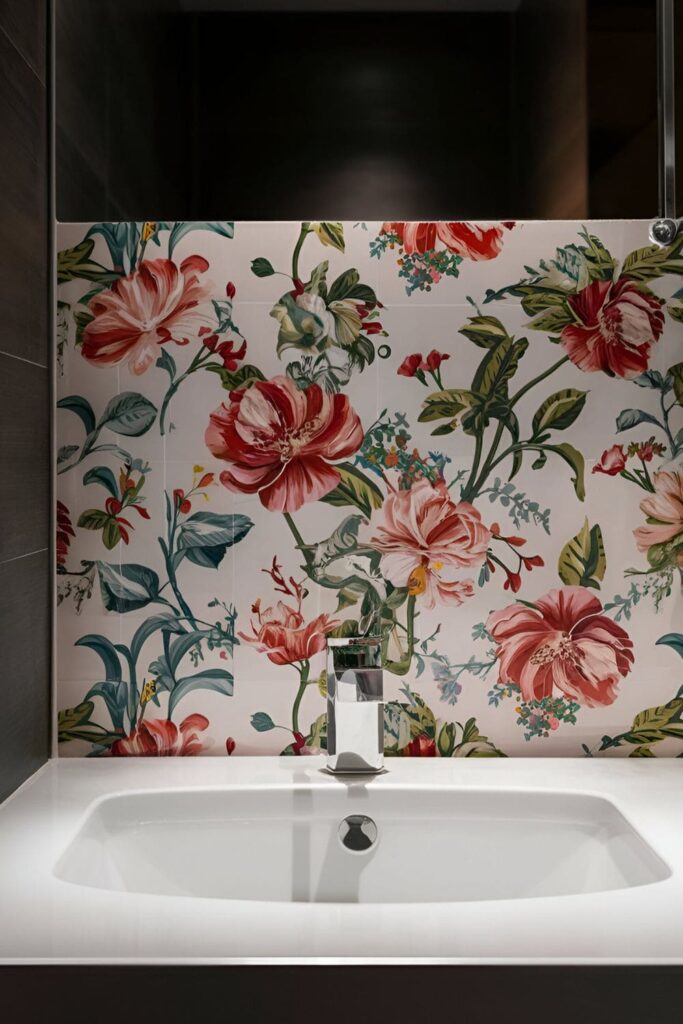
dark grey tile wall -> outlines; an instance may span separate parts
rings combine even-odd
[[[0,472],[3,494],[0,509],[0,703],[3,717],[3,735],[0,744],[0,800],[5,798],[48,758],[50,738],[50,648],[51,560],[50,527],[50,332],[48,183],[47,0],[0,0],[0,267]]]

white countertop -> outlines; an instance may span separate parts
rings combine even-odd
[[[0,962],[260,963],[264,961],[326,963],[334,962],[571,963],[683,963],[683,764],[680,760],[470,759],[390,759],[387,773],[372,779],[373,788],[400,786],[518,790],[557,790],[591,794],[609,799],[672,869],[669,879],[632,888],[572,896],[453,903],[354,904],[286,903],[166,896],[112,891],[72,884],[54,876],[53,866],[75,834],[93,800],[135,790],[293,786],[340,786],[344,783],[321,772],[322,758],[253,758],[52,760],[0,807]]]

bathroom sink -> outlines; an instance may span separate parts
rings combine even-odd
[[[55,867],[57,878],[80,885],[126,892],[250,901],[376,904],[508,900],[588,894],[641,886],[669,877],[669,869],[608,798],[568,792],[382,785],[378,787],[358,781],[334,786],[303,785],[164,790],[107,796],[94,804]],[[351,832],[352,848],[343,845]]]

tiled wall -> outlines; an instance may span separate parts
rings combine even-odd
[[[325,748],[324,639],[333,632],[385,632],[386,752],[422,756],[572,755],[683,755],[681,575],[683,556],[683,238],[668,250],[650,246],[645,222],[463,224],[459,223],[154,223],[62,225],[59,229],[58,386],[58,677],[60,750],[64,755],[305,754]]]
[[[50,603],[51,577],[49,545],[50,498],[49,297],[46,47],[46,5],[44,0],[30,0],[0,4],[0,145],[3,153],[0,174],[0,425],[2,440],[3,499],[0,505],[0,644],[3,654],[0,688],[4,724],[0,753],[0,801],[46,760],[49,750],[50,708]]]

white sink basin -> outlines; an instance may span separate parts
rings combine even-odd
[[[596,796],[550,791],[467,789],[384,784],[374,787],[360,782],[333,786],[301,785],[136,792],[109,796],[95,803],[54,869],[58,878],[81,885],[124,892],[251,901],[376,904],[500,900],[577,895],[636,887],[668,878],[670,870],[608,799]],[[377,841],[364,852],[351,852],[340,843],[339,825],[347,815],[367,815],[377,824]]]

